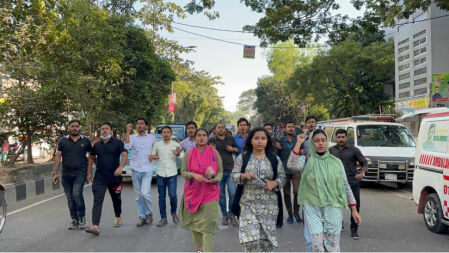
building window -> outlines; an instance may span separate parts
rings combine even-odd
[[[414,61],[414,65],[416,66],[426,62],[426,57],[422,57],[424,58],[417,59]]]
[[[399,42],[398,45],[399,46],[404,44],[408,42],[409,40],[409,38],[408,38],[406,39],[405,39]]]
[[[425,77],[423,78],[419,78],[421,79],[414,80],[414,86],[416,86],[424,84],[427,82],[427,78]]]
[[[420,75],[427,73],[427,67],[423,67],[423,68],[416,69],[414,72],[414,74],[415,76]]]
[[[410,73],[404,73],[406,74],[399,75],[399,80],[403,80],[409,78],[410,77]]]
[[[399,98],[406,98],[410,97],[410,91],[406,91],[408,92],[399,93]]]
[[[420,95],[427,94],[427,88],[420,88],[422,89],[418,89],[414,90],[414,95],[417,96],[415,95]]]
[[[410,82],[407,82],[399,84],[399,89],[404,89],[410,87]]]
[[[424,47],[420,49],[416,49],[413,53],[415,57],[424,53],[427,51],[426,47]]]
[[[410,67],[410,63],[405,64],[401,65],[398,67],[399,71],[402,71],[409,68]]]
[[[409,59],[410,55],[408,54],[405,55],[401,56],[398,58],[399,63],[400,62],[405,61],[405,60]]]
[[[426,33],[426,29],[423,30],[413,35],[413,39],[414,39]]]
[[[417,40],[413,42],[413,47],[415,47],[415,48],[422,44],[426,43],[426,37],[424,37],[422,38]]]
[[[400,54],[404,52],[409,50],[409,46],[408,45],[403,47],[402,47],[398,49],[398,53]]]

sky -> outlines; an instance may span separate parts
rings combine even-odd
[[[213,76],[220,76],[224,85],[217,85],[218,93],[223,99],[223,103],[226,110],[231,111],[235,111],[239,96],[245,90],[256,88],[258,78],[270,74],[267,64],[267,50],[257,47],[255,59],[243,59],[243,46],[231,44],[200,37],[177,30],[174,33],[166,35],[166,38],[176,40],[183,46],[191,46],[195,47],[194,51],[182,55],[183,58],[193,61],[195,70],[204,70],[208,72]],[[213,10],[218,11],[221,16],[214,20],[210,20],[202,14],[189,15],[186,19],[175,19],[175,21],[191,25],[204,26],[222,29],[237,30],[242,30],[244,25],[253,25],[264,15],[252,11],[238,0],[216,0],[216,4]],[[256,37],[250,34],[224,32],[208,30],[173,24],[173,26],[195,33],[220,39],[257,46],[260,44],[260,40]],[[338,12],[354,17],[361,14],[352,7],[349,0],[337,0],[341,5],[341,10]],[[188,2],[188,0],[173,1],[183,7]]]

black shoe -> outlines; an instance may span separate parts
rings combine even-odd
[[[173,221],[174,224],[178,224],[179,223],[179,219],[176,213],[172,213],[172,217]]]
[[[354,240],[358,240],[360,238],[358,234],[357,230],[352,230],[351,233],[351,238]]]
[[[345,230],[344,225],[343,223],[342,226],[341,230],[344,231]]]
[[[75,230],[79,228],[79,224],[78,220],[73,219],[71,223],[67,228],[69,229],[67,230]]]

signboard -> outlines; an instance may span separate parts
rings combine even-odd
[[[243,59],[244,58],[254,59],[255,57],[255,46],[244,45]]]
[[[429,97],[425,95],[419,95],[421,96],[417,96],[406,99],[403,99],[396,101],[396,110],[400,111],[404,113],[408,113],[421,109],[429,108]]]
[[[175,105],[176,104],[172,103],[168,105],[168,112],[174,112],[175,110]]]
[[[433,107],[444,107],[449,106],[449,73],[443,73],[441,74],[432,74],[431,98],[432,106]]]
[[[176,104],[176,93],[172,93],[170,94],[169,95],[169,104],[174,103],[172,104]]]

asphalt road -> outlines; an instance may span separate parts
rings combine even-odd
[[[157,199],[157,188],[153,183],[152,194],[155,221],[152,225],[139,228],[135,226],[136,220],[136,207],[132,187],[129,183],[125,185],[122,193],[123,205],[123,226],[119,228],[113,228],[112,224],[114,219],[111,200],[107,192],[103,210],[103,215],[100,226],[101,232],[100,236],[96,237],[81,231],[69,231],[65,228],[69,222],[69,213],[67,208],[65,196],[61,196],[46,202],[12,214],[8,216],[7,225],[0,237],[0,251],[171,251],[180,251],[195,252],[196,248],[192,241],[191,232],[174,225],[169,219],[169,224],[162,228],[155,227],[159,217],[159,211]],[[341,241],[341,251],[447,251],[448,239],[448,234],[435,234],[427,230],[423,222],[422,216],[416,213],[417,207],[411,199],[412,195],[409,189],[401,190],[374,184],[362,189],[361,198],[363,223],[359,230],[360,240],[354,242],[350,237],[349,229],[342,232]],[[285,222],[284,226],[278,230],[278,239],[280,247],[275,251],[305,251],[305,242],[302,225],[296,223],[290,225]],[[215,251],[243,251],[238,239],[238,229],[234,227],[219,226],[220,230],[216,235],[215,244]],[[92,200],[91,186],[86,186],[85,191],[85,197],[88,222],[91,216]],[[182,194],[183,179],[178,177],[178,197]],[[349,228],[349,213],[345,213],[345,226]]]

